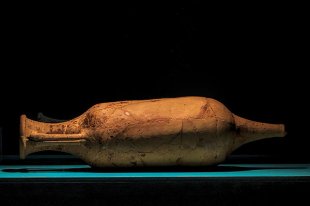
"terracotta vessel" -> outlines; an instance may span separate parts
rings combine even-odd
[[[48,150],[66,152],[77,156],[89,164],[98,167],[160,166],[171,166],[175,165],[194,166],[200,165],[205,166],[220,163],[234,150],[246,143],[266,138],[277,137],[283,137],[285,133],[284,124],[270,124],[251,121],[233,114],[221,103],[213,99],[201,97],[181,97],[179,98],[170,98],[149,100],[125,101],[97,104],[78,117],[69,121],[54,123],[39,122],[27,119],[25,115],[21,115],[20,132],[20,157],[24,158],[31,153]]]

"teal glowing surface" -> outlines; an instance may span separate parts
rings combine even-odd
[[[136,172],[138,171],[130,172],[110,172],[112,171],[106,172],[103,168],[101,171],[93,170],[87,165],[0,165],[0,179],[15,178],[89,178],[200,178],[204,177],[208,178],[217,177],[215,178],[230,177],[310,177],[310,164],[222,164],[217,167],[218,169],[214,169],[196,172],[192,171],[187,172],[185,171],[180,172],[176,171],[150,172]]]

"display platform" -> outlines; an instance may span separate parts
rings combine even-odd
[[[131,173],[130,168],[121,169],[102,169],[92,168],[88,165],[79,164],[81,165],[0,165],[0,180],[14,180],[26,181],[30,179],[45,179],[52,181],[55,179],[94,179],[106,181],[110,179],[126,179],[128,180],[133,179],[138,180],[150,178],[176,178],[180,179],[184,178],[262,178],[310,178],[310,164],[221,164],[215,167],[204,167],[205,171],[201,171],[202,169],[197,168],[198,171],[193,171],[193,168],[176,168],[174,172],[174,168],[164,168],[159,172],[159,168],[155,168],[153,172],[152,169],[133,168]]]
[[[42,205],[63,205],[67,204],[86,205],[210,205],[269,205],[290,202],[296,204],[306,201],[310,194],[310,164],[255,164],[227,163],[211,167],[187,168],[182,167],[164,168],[118,168],[96,169],[74,159],[68,160],[55,159],[51,160],[39,161],[34,159],[26,161],[15,160],[9,161],[3,161],[0,167],[0,195],[1,201],[10,205]]]

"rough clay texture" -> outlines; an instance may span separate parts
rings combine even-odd
[[[80,116],[72,120],[58,123],[45,123],[31,120],[22,115],[20,128],[21,134],[20,145],[21,159],[31,153],[45,150],[60,151],[70,153],[79,157],[89,164],[98,167],[160,166],[168,166],[181,165],[186,166],[209,165],[220,163],[235,149],[243,144],[260,139],[285,135],[283,125],[260,123],[244,119],[233,114],[221,103],[213,99],[201,97],[182,97],[176,98],[130,101],[104,103],[95,105]]]

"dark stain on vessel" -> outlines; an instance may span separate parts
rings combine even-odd
[[[106,120],[106,119],[102,117],[100,118],[99,118],[95,115],[91,113],[87,113],[83,121],[82,122],[82,127],[85,128],[96,128],[102,126]]]
[[[50,125],[49,127],[49,131],[45,132],[48,134],[76,134],[80,133],[80,128],[76,125],[72,124],[68,124],[64,125],[65,124],[62,124],[58,125]]]
[[[206,102],[200,109],[200,111],[197,117],[198,118],[202,118],[206,115],[205,114],[207,111],[209,107],[209,106]]]

